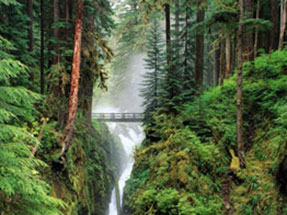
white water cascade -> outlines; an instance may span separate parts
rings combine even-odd
[[[98,94],[96,98],[94,98],[93,111],[95,113],[123,113],[127,112],[142,113],[143,109],[142,105],[143,101],[139,94],[143,76],[146,72],[144,65],[144,59],[146,55],[145,53],[135,53],[126,58],[126,66],[122,69],[118,68],[116,73],[112,77],[109,84],[110,84],[109,91],[106,93],[103,92]],[[122,204],[123,194],[125,183],[130,177],[132,169],[134,163],[133,154],[135,147],[139,145],[144,138],[144,132],[141,126],[141,123],[107,123],[110,131],[113,135],[118,136],[126,153],[127,158],[125,160],[121,175],[118,182],[119,186],[121,204]],[[116,190],[114,189],[112,193],[109,209],[109,215],[119,215],[117,211]]]
[[[142,141],[144,138],[144,134],[143,132],[140,124],[131,124],[125,123],[127,124],[123,124],[120,126],[124,126],[127,132],[126,134],[122,133],[118,134],[123,146],[127,156],[128,156],[123,172],[119,179],[118,183],[119,185],[120,198],[120,202],[122,205],[123,193],[126,181],[129,179],[131,174],[133,165],[134,163],[133,154],[135,147],[139,145]],[[112,193],[111,200],[109,207],[109,215],[118,215],[117,208],[116,193],[116,189],[114,188]],[[116,123],[107,123],[111,133],[115,134],[117,131],[117,127]]]

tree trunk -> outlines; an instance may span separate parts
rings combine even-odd
[[[256,29],[255,35],[254,48],[254,60],[257,56],[258,44],[259,31],[259,29],[257,26]],[[260,17],[260,0],[257,0],[256,13],[256,19],[258,20]]]
[[[33,50],[33,0],[27,0],[27,14],[29,18],[28,25],[28,48],[29,52],[32,52]]]
[[[175,34],[174,32],[175,36],[175,43],[173,45],[174,50],[176,53],[176,58],[179,58],[180,56],[180,51],[179,47],[181,47],[180,41],[181,43],[180,30],[180,8],[179,1],[175,1]]]
[[[41,79],[41,94],[44,94],[45,92],[45,79],[44,66],[45,60],[44,51],[45,47],[44,28],[44,4],[43,0],[40,1],[41,18],[41,56],[40,63]]]
[[[57,64],[59,61],[59,55],[58,57],[59,51],[59,47],[58,43],[59,37],[59,29],[58,27],[54,27],[53,34],[54,37],[56,41],[54,45],[54,49],[55,55],[53,59],[53,64]],[[54,16],[54,24],[58,22],[60,17],[60,11],[59,4],[59,0],[54,0],[54,12],[53,10]]]
[[[33,52],[33,0],[27,0],[27,13],[29,20],[27,24],[28,26],[28,50],[30,54]],[[34,74],[32,70],[30,74],[29,80],[32,82],[34,81]]]
[[[281,0],[281,13],[280,30],[280,35],[278,48],[280,51],[283,47],[284,43],[284,38],[286,27],[287,11],[287,0]]]
[[[65,0],[65,19],[66,23],[69,23],[71,16],[70,15],[70,11],[69,0]]]
[[[240,160],[240,164],[243,168],[245,165],[245,163],[243,155],[243,120],[242,103],[243,89],[242,91],[243,77],[243,52],[242,48],[243,42],[243,27],[241,23],[238,28],[237,39],[238,60],[237,67],[238,67],[237,86],[237,99],[236,103],[237,109],[237,148],[238,156]],[[240,14],[239,22],[240,24],[243,20],[244,12],[244,2],[243,0],[239,0],[240,8]]]
[[[207,63],[206,78],[206,84],[211,87],[212,87],[214,82],[213,77],[213,59],[211,56],[207,58]],[[210,44],[208,44],[207,49],[207,53],[210,53],[212,50],[212,45]]]
[[[74,49],[74,50],[71,79],[71,85],[69,101],[69,112],[67,124],[65,128],[65,135],[64,144],[61,153],[61,157],[63,157],[68,150],[69,149],[72,135],[74,126],[74,122],[77,109],[78,102],[79,80],[80,74],[81,52],[82,29],[83,4],[83,0],[77,0],[77,14],[75,28]]]
[[[221,41],[220,46],[220,68],[219,83],[221,85],[223,85],[225,76],[225,68],[226,70],[225,61],[225,45],[224,41]]]
[[[166,29],[166,42],[167,58],[167,65],[171,64],[170,63],[171,57],[171,37],[170,30],[171,32],[170,21],[170,6],[169,4],[165,4],[165,15],[166,27],[165,31]]]
[[[246,38],[245,48],[246,58],[248,60],[252,60],[253,56],[254,39],[253,38],[253,31],[249,31],[248,33],[247,31]],[[247,19],[252,19],[253,17],[253,9],[252,0],[245,0],[246,14],[247,12]]]
[[[84,70],[85,74],[81,76],[81,85],[80,94],[79,94],[81,99],[84,100],[84,104],[82,108],[81,109],[83,110],[83,114],[87,119],[89,123],[92,123],[92,105],[93,95],[94,81],[92,76],[94,75],[90,74],[90,71],[85,71]],[[93,32],[95,28],[95,18],[94,14],[89,13],[88,15],[89,25],[89,31]],[[86,45],[93,47],[94,45],[94,39],[92,38],[90,38],[88,44]]]
[[[225,54],[226,54],[225,58],[226,60],[225,59],[226,64],[225,73],[225,78],[228,79],[231,75],[231,36],[229,31],[227,30],[226,34],[225,47]]]
[[[203,73],[204,55],[204,34],[202,33],[197,32],[196,37],[196,41],[195,48],[196,52],[195,67],[195,86],[197,90],[200,90],[201,86],[202,88],[203,80]],[[199,1],[197,8],[197,23],[202,23],[200,22],[204,21],[205,16],[205,12],[203,8],[201,8],[201,5],[202,1]]]
[[[170,14],[170,6],[169,4],[165,4],[165,11],[166,29],[166,56],[168,72],[167,77],[167,84],[170,85],[172,80],[172,71],[173,73],[171,66],[171,46],[171,31]],[[171,89],[170,96],[170,98],[173,98],[173,89]]]
[[[278,0],[270,0],[271,10],[271,15],[272,29],[271,27],[269,35],[270,39],[270,44],[269,51],[278,49],[277,48],[277,41],[279,36],[278,33],[278,19],[279,21],[278,12]]]
[[[92,121],[92,103],[93,95],[94,81],[91,73],[90,70],[84,70],[82,71],[81,72],[80,84],[79,95],[79,108],[84,117],[85,117],[90,124]]]
[[[220,58],[221,48],[220,45],[216,51],[215,50],[214,57],[214,69],[213,76],[214,82],[214,86],[218,86],[219,82],[220,72]]]
[[[179,1],[176,1],[175,4],[175,36],[176,42],[178,45],[180,38],[180,11],[179,13],[180,8]]]
[[[184,40],[185,38],[184,45],[184,80],[185,78],[184,90],[187,90],[188,88],[188,79],[189,81],[188,72],[188,46],[189,36],[188,32],[189,26],[189,12],[187,7],[186,6],[185,17],[185,31]]]

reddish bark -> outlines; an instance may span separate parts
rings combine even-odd
[[[286,29],[287,13],[287,0],[281,0],[281,13],[280,30],[280,35],[278,48],[279,50],[283,48],[284,38],[285,33]]]
[[[67,124],[65,128],[64,144],[61,153],[61,157],[63,157],[68,150],[69,149],[72,135],[74,126],[74,122],[76,114],[78,103],[79,80],[80,75],[81,53],[82,28],[83,5],[83,0],[77,0],[77,13],[75,29],[74,48],[73,63],[72,67],[71,82],[71,86],[69,100],[69,112]]]

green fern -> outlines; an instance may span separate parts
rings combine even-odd
[[[13,59],[13,57],[6,52],[14,47],[2,37],[0,37],[0,115],[0,176],[0,211],[5,213],[5,215],[16,215],[20,214],[27,215],[58,215],[62,213],[57,209],[65,205],[59,200],[49,196],[50,188],[48,184],[41,180],[37,168],[47,165],[39,160],[30,157],[31,150],[34,145],[38,144],[38,140],[29,132],[26,123],[31,123],[34,119],[34,103],[40,99],[40,96],[21,86],[12,86],[13,80],[26,73],[26,66],[20,62]]]

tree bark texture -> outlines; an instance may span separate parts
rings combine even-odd
[[[75,28],[74,49],[74,50],[71,79],[71,86],[69,100],[69,112],[67,124],[65,128],[65,135],[64,144],[61,153],[61,157],[63,157],[68,150],[69,149],[72,135],[74,126],[74,122],[76,114],[78,103],[79,80],[80,76],[81,53],[82,29],[83,6],[83,1],[81,0],[77,0],[77,12]]]
[[[214,82],[214,86],[218,86],[219,82],[220,72],[220,49],[221,51],[220,45],[217,50],[214,53],[214,67],[213,76]]]
[[[219,83],[221,85],[223,85],[225,77],[225,71],[226,67],[225,60],[225,44],[223,40],[222,40],[220,44],[220,68]]]
[[[278,46],[277,44],[278,44],[277,38],[279,37],[278,31],[279,25],[278,21],[279,19],[279,8],[278,10],[279,1],[277,0],[270,0],[271,11],[271,15],[272,29],[271,27],[269,35],[270,39],[270,44],[269,51],[272,50],[276,50]]]
[[[225,45],[225,53],[226,57],[225,55],[226,62],[225,75],[225,79],[229,78],[231,75],[231,36],[229,31],[227,30],[226,34]]]
[[[166,28],[165,26],[166,34],[166,41],[167,57],[167,65],[171,64],[170,63],[171,57],[171,37],[170,30],[171,32],[170,16],[170,6],[171,5],[167,4],[165,6],[165,20]]]
[[[281,0],[281,12],[280,29],[280,33],[278,49],[281,50],[283,48],[284,42],[284,37],[286,29],[287,12],[287,0]]]
[[[79,96],[80,100],[79,100],[81,111],[83,111],[83,114],[90,124],[92,121],[92,105],[93,95],[94,81],[92,76],[93,76],[90,71],[85,69],[81,73]],[[88,14],[89,26],[89,31],[93,31],[95,28],[95,18],[94,14],[90,13]],[[88,42],[87,42],[86,46],[94,47],[94,38],[88,38]]]
[[[65,0],[65,19],[66,23],[69,23],[71,16],[70,15],[70,11],[69,0]]]
[[[166,30],[165,28],[166,32],[166,57],[168,70],[167,79],[167,84],[169,85],[171,84],[172,76],[172,71],[173,73],[171,66],[171,53],[172,49],[171,44],[171,31],[170,14],[170,6],[169,4],[165,4],[165,10]],[[173,93],[174,95],[173,89],[171,89],[170,96],[170,98],[173,98]]]

